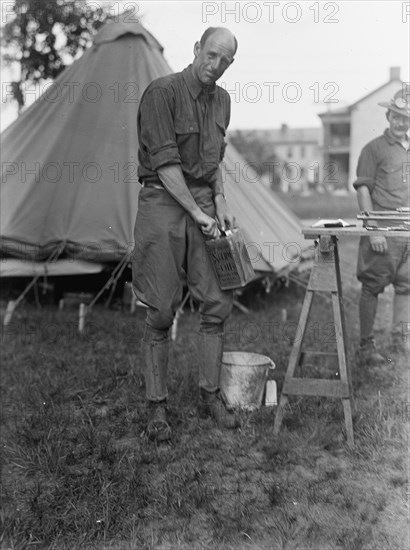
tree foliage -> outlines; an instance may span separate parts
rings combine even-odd
[[[54,79],[58,74],[90,45],[93,35],[109,16],[107,9],[95,2],[89,5],[83,0],[15,0],[12,13],[7,15],[8,20],[2,28],[2,38],[3,58],[6,65],[12,65],[18,63],[20,67],[20,78],[10,84],[13,96],[18,102],[20,109],[24,104],[24,83],[38,83],[46,79]]]
[[[284,163],[275,154],[272,149],[272,145],[263,140],[252,131],[244,131],[239,130],[230,132],[230,140],[235,148],[248,163],[269,182],[272,189],[276,190],[280,184],[281,180],[280,171],[277,166]]]

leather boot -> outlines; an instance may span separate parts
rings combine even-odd
[[[231,429],[237,427],[239,423],[234,413],[228,409],[222,399],[219,391],[221,366],[224,342],[223,326],[219,325],[204,325],[208,331],[204,330],[199,332],[199,379],[201,408],[207,414],[213,417],[219,427]]]
[[[148,403],[149,417],[145,433],[149,439],[159,442],[168,441],[171,437],[171,429],[167,421],[167,417],[166,400],[159,402],[155,402],[149,401]]]
[[[219,391],[221,365],[224,342],[224,338],[223,331],[215,334],[200,331],[199,334],[198,359],[199,365],[199,387],[211,393]]]
[[[377,351],[374,340],[373,328],[375,320],[377,309],[378,296],[371,293],[365,288],[362,288],[359,305],[360,335],[360,346],[358,352],[358,358],[360,366],[371,366],[375,367],[387,364],[387,359]]]
[[[168,440],[171,436],[171,430],[167,421],[166,404],[166,399],[168,395],[167,384],[167,375],[169,344],[168,340],[146,342],[143,340],[141,344],[143,359],[145,364],[145,368],[144,372],[145,378],[146,393],[149,416],[147,426],[145,432],[148,437],[159,442]]]
[[[202,389],[200,391],[200,398],[203,411],[214,419],[219,427],[222,428],[233,429],[239,426],[239,422],[234,412],[228,409],[225,404],[219,391],[215,392],[208,392]]]
[[[374,339],[373,328],[375,320],[377,309],[378,296],[370,293],[367,289],[362,287],[362,289],[359,304],[360,337],[360,345],[363,345],[367,342]]]
[[[149,401],[159,402],[164,400],[168,397],[167,382],[168,357],[169,351],[169,342],[166,340],[159,342],[145,342],[143,339],[141,346],[144,363],[144,371],[146,392],[146,396]]]
[[[359,356],[359,362],[360,366],[367,366],[376,367],[389,364],[386,358],[381,354],[377,351],[373,338],[360,345],[358,356]]]
[[[410,295],[395,294],[393,302],[393,315],[392,338],[392,351],[396,353],[409,356],[410,350]]]

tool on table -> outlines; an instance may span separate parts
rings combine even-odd
[[[362,211],[357,217],[357,219],[363,220],[363,226],[370,231],[400,231],[409,229],[410,221],[410,209],[406,207],[400,207],[395,210],[375,211]],[[396,225],[382,227],[371,226],[366,223],[372,221],[394,222]],[[397,225],[397,221],[401,223]]]

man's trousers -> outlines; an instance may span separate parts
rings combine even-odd
[[[233,300],[233,292],[221,290],[204,244],[204,237],[200,229],[182,207],[163,189],[144,187],[140,191],[138,212],[135,227],[135,248],[133,254],[133,288],[139,300],[148,306],[145,331],[142,343],[146,369],[145,373],[147,397],[152,400],[161,400],[167,396],[166,382],[168,339],[168,332],[177,309],[182,301],[184,283],[188,286],[193,298],[199,302],[200,324],[199,360],[200,366],[200,386],[213,392],[219,386],[219,373],[223,342],[223,324],[231,312]],[[208,215],[215,218],[215,209],[212,198],[212,190],[207,186],[194,186],[191,191],[199,207]]]

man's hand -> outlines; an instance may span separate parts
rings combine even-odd
[[[207,215],[203,211],[199,211],[194,219],[199,226],[203,233],[208,237],[213,238],[217,238],[219,235],[219,231],[216,220]]]
[[[387,245],[387,241],[385,237],[381,236],[371,235],[369,238],[371,247],[374,252],[382,254],[386,253],[388,249]]]
[[[228,226],[231,230],[235,225],[235,219],[229,208],[223,195],[221,194],[217,194],[214,199],[216,210],[216,215],[221,228],[224,232]]]

